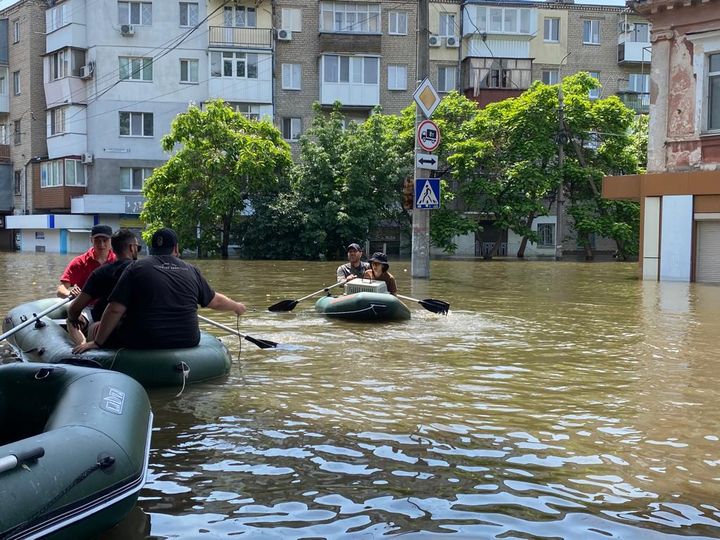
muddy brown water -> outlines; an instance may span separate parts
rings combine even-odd
[[[263,350],[229,335],[222,338],[235,357],[227,379],[185,388],[150,392],[155,418],[149,476],[137,506],[125,521],[102,538],[220,538],[238,535],[253,538],[370,538],[399,535],[415,538],[634,538],[720,537],[720,433],[718,349],[720,342],[720,286],[638,281],[635,264],[516,261],[432,261],[430,280],[411,280],[408,261],[390,262],[402,295],[448,300],[453,308],[448,317],[437,316],[413,304],[411,321],[381,325],[331,321],[314,314],[312,298],[302,302],[291,313],[269,313],[265,308],[281,299],[297,299],[332,282],[337,262],[195,261],[215,288],[255,308],[239,320],[240,332],[282,343],[282,348]],[[57,279],[70,256],[2,253],[2,309],[53,294]],[[236,318],[207,310],[203,314],[235,328]]]

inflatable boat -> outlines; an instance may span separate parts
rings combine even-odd
[[[399,298],[387,292],[385,282],[361,279],[356,279],[344,284],[345,294],[337,296],[326,296],[319,299],[315,305],[316,311],[330,318],[336,318],[357,321],[396,321],[407,320],[411,318],[410,310]]]
[[[193,348],[140,350],[134,349],[94,349],[78,355],[72,353],[73,342],[63,325],[67,315],[67,302],[56,298],[50,298],[24,304],[11,309],[4,321],[3,329],[6,333],[8,342],[22,360],[29,362],[72,364],[109,369],[129,375],[146,387],[173,386],[209,380],[228,374],[231,364],[231,358],[228,350],[220,340],[202,331],[199,345]],[[36,317],[43,312],[43,317]]]
[[[121,373],[93,368],[52,364],[15,363],[0,366],[0,539],[35,538],[84,538],[93,537],[123,519],[134,506],[145,481],[151,440],[152,414],[147,394],[138,382]]]

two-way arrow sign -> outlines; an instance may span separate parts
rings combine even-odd
[[[439,161],[436,155],[430,154],[416,154],[416,163],[415,167],[417,168],[433,170],[437,170]]]

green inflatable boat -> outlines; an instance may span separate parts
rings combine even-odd
[[[212,335],[202,332],[199,345],[194,348],[141,350],[129,349],[112,350],[108,349],[92,350],[79,355],[72,354],[73,342],[63,326],[67,313],[67,303],[57,298],[50,298],[24,304],[11,309],[4,321],[3,329],[8,336],[7,341],[23,361],[83,365],[114,370],[129,375],[146,387],[175,386],[204,381],[223,376],[229,372],[231,365],[230,353],[221,341]],[[32,320],[44,313],[36,322]],[[16,327],[23,327],[12,333]]]
[[[319,299],[315,305],[316,311],[328,317],[357,321],[394,321],[407,320],[411,318],[410,311],[398,298],[388,293],[363,292],[337,296],[327,296]]]
[[[147,394],[138,382],[120,373],[92,368],[51,364],[14,363],[0,366],[0,539],[55,538],[77,539],[93,537],[123,519],[134,506],[145,481],[151,440],[152,414]]]

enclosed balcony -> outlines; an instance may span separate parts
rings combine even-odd
[[[634,111],[638,114],[645,114],[649,113],[650,97],[650,93],[643,93],[637,92],[626,91],[622,92],[618,92],[617,95],[626,106]]]
[[[631,63],[650,63],[651,59],[650,27],[648,23],[640,22],[630,22],[622,21],[620,25],[618,39],[618,63],[622,64]]]
[[[208,47],[266,49],[271,49],[272,43],[272,29],[268,28],[248,28],[221,26],[210,26]]]

